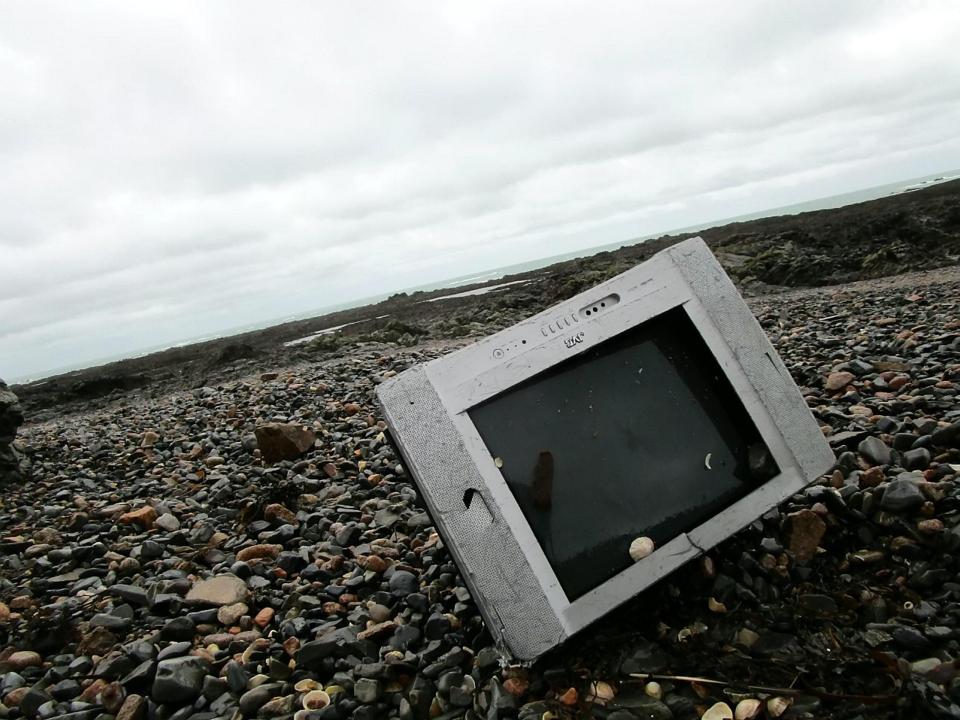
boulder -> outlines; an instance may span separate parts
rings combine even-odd
[[[21,482],[25,476],[23,459],[15,447],[14,442],[18,428],[22,425],[24,418],[18,398],[8,387],[4,381],[0,379],[0,485],[9,482]]]
[[[265,462],[272,463],[284,460],[294,460],[311,448],[315,442],[316,436],[313,430],[301,425],[289,423],[270,423],[256,427],[255,432],[258,447]]]

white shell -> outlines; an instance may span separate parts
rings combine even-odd
[[[711,596],[708,600],[708,609],[713,612],[718,613],[726,613],[727,609],[725,605]]]
[[[725,702],[718,702],[707,709],[705,713],[701,716],[701,720],[734,720],[734,714],[730,707]]]
[[[629,555],[634,562],[638,562],[653,553],[655,546],[654,541],[648,537],[645,536],[634,539],[629,548]]]
[[[302,704],[305,710],[315,711],[322,709],[330,704],[330,697],[324,690],[313,690],[304,695],[302,699]]]
[[[749,698],[740,701],[735,708],[734,715],[735,720],[755,720],[760,714],[762,707],[762,703],[759,699]]]
[[[590,684],[586,700],[590,702],[601,704],[605,704],[614,698],[615,692],[613,688],[609,683],[602,681],[597,681]]]
[[[662,689],[659,683],[654,681],[652,681],[645,684],[644,691],[646,695],[657,700],[661,699],[662,695]]]
[[[792,703],[792,699],[780,696],[770,698],[767,702],[767,711],[770,716],[774,718],[778,718],[789,708]]]
[[[311,679],[303,679],[296,683],[294,687],[295,691],[301,693],[306,693],[314,690],[323,689],[323,686],[318,681]]]

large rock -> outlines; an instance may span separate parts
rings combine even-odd
[[[880,503],[881,508],[893,512],[902,512],[915,510],[924,504],[925,498],[919,486],[910,479],[899,478],[889,483],[884,490]]]
[[[315,442],[316,436],[313,430],[302,425],[294,424],[269,423],[256,427],[255,432],[257,443],[264,461],[271,463],[283,460],[294,460],[311,448]]]
[[[6,482],[20,482],[24,476],[22,459],[13,444],[19,427],[23,422],[24,418],[17,396],[9,390],[5,382],[0,379],[0,486]]]
[[[192,701],[200,695],[204,678],[207,672],[207,664],[201,657],[187,656],[163,660],[159,662],[152,688],[152,697],[155,702],[165,704],[172,704]]]
[[[932,433],[932,441],[935,446],[948,448],[960,446],[960,422],[956,422],[946,427],[941,428]]]
[[[874,436],[870,436],[861,441],[858,446],[858,452],[868,461],[874,466],[887,465],[892,462],[892,454],[890,448],[881,440]]]
[[[813,558],[826,530],[826,524],[816,513],[808,509],[804,509],[787,515],[787,527],[789,538],[789,548],[799,562],[806,562]]]
[[[222,606],[231,605],[242,602],[247,599],[249,593],[245,582],[234,575],[226,574],[196,582],[186,595],[186,602],[192,603]]]

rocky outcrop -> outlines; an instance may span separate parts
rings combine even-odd
[[[11,481],[15,482],[23,479],[23,469],[20,455],[14,446],[14,442],[17,430],[23,422],[24,418],[17,396],[9,390],[5,382],[0,379],[0,485]]]

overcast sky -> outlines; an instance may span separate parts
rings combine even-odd
[[[960,167],[960,3],[780,2],[703,3],[449,2],[250,3],[240,2],[26,2],[0,4],[0,378],[16,379],[428,282],[645,234]]]

